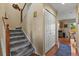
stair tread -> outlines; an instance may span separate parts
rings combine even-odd
[[[16,35],[20,36],[18,35],[24,35],[24,33],[13,33],[9,35],[12,36],[18,36]]]
[[[28,41],[25,39],[21,39],[23,40],[16,40],[15,42],[15,40],[9,43],[12,44],[23,42]]]
[[[24,32],[10,32],[10,34],[17,34],[22,33]]]
[[[15,38],[13,39],[20,37],[18,38],[25,37],[24,35],[19,35],[21,36],[11,36],[10,39],[12,39]]]
[[[13,51],[12,50],[11,55],[15,56],[13,55],[16,55],[20,53],[24,50],[30,49],[27,47],[23,47],[25,48],[21,48],[15,51]],[[15,53],[16,51],[16,54]]]
[[[34,48],[30,49],[22,54],[23,56],[27,56],[31,55],[34,51]]]
[[[13,48],[11,45],[11,51],[15,51],[21,48],[23,48],[30,45],[30,43],[28,42],[26,43],[25,43],[13,46]]]
[[[24,39],[27,37],[18,37],[16,38],[11,38],[10,37],[11,41],[17,40]]]
[[[22,50],[20,50],[22,51],[16,54],[18,56],[22,54],[30,48],[27,47]]]
[[[27,54],[32,51],[33,51],[33,50],[32,46],[31,48],[27,50],[25,49],[20,53],[17,54],[17,56],[21,56]]]

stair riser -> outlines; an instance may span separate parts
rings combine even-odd
[[[23,40],[21,40],[10,42],[10,44],[15,44],[19,43],[24,42],[27,40],[25,39]]]
[[[28,40],[24,38],[20,38],[22,39],[11,39],[10,42],[18,41],[22,40],[26,40],[27,43]]]
[[[11,38],[13,36],[20,36],[25,34],[21,33],[18,33],[20,34],[10,34]]]
[[[22,32],[22,30],[10,30],[10,32]]]
[[[16,38],[9,38],[12,40],[16,40],[19,39],[17,40],[21,39],[25,39],[25,37],[18,37]]]

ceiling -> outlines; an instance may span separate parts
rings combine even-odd
[[[50,6],[56,10],[58,14],[58,18],[61,19],[72,19],[76,18],[76,3],[67,3],[63,4],[59,3],[51,3]]]

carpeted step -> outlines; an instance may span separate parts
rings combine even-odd
[[[15,51],[21,48],[23,48],[30,45],[30,44],[31,43],[27,42],[28,43],[24,42],[22,43],[11,45],[11,49],[9,50],[14,51]]]
[[[10,41],[10,42],[19,40],[26,39],[26,41],[28,40],[24,37],[19,37],[17,38],[12,38]]]
[[[10,32],[10,36],[12,34],[19,34],[24,32]]]
[[[13,36],[17,36],[24,35],[24,33],[22,32],[20,33],[14,33],[10,34],[11,38]]]
[[[21,51],[28,50],[30,48],[26,46],[27,47],[21,48],[15,51],[11,51],[11,55],[14,56],[18,54],[21,54],[23,52]]]
[[[22,56],[26,55],[27,56],[32,54],[34,50],[32,47],[26,50],[27,49],[25,49],[16,55],[17,56]]]
[[[22,30],[10,30],[10,32],[22,32]]]
[[[26,52],[24,51],[30,51],[28,50],[32,48],[27,47],[25,48],[15,55],[20,56]]]
[[[22,55],[25,56],[29,56],[34,52],[34,48],[30,48],[29,50],[24,52]]]
[[[10,42],[10,44],[14,44],[24,42],[26,41],[26,39],[23,39],[19,40],[15,40]]]
[[[15,29],[22,29],[22,27],[18,27]]]
[[[12,39],[17,39],[21,38],[21,39],[26,37],[23,35],[21,36],[13,36],[9,38]]]

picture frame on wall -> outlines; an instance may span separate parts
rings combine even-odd
[[[66,24],[64,24],[64,28],[67,28],[69,26]]]

